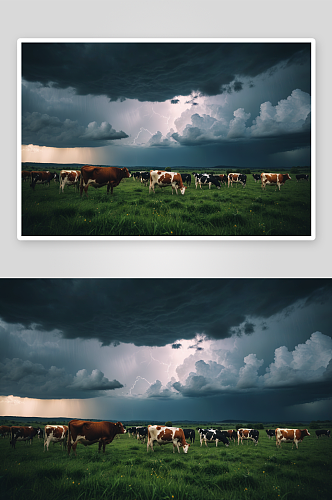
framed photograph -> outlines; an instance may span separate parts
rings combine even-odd
[[[316,236],[315,211],[315,39],[199,39],[19,39],[17,45],[17,98],[18,102],[17,159],[17,236],[19,240],[138,240],[143,239],[186,240],[314,240]]]

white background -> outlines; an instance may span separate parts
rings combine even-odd
[[[331,196],[331,125],[331,23],[332,2],[323,0],[267,0],[261,1],[167,0],[84,1],[80,0],[36,1],[9,0],[1,3],[2,18],[1,43],[1,191],[1,244],[0,277],[182,277],[331,277]],[[317,181],[316,186],[316,241],[60,241],[18,241],[16,234],[17,208],[16,181],[17,169],[16,118],[17,114],[16,93],[16,56],[17,38],[55,38],[59,37],[86,38],[137,38],[141,37],[180,38],[316,38],[316,113],[317,117],[316,156]]]

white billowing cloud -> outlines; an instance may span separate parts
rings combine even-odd
[[[262,378],[264,386],[273,387],[284,385],[288,386],[294,384],[298,384],[312,382],[322,380],[330,361],[332,358],[332,339],[329,337],[319,332],[315,332],[311,336],[304,344],[300,344],[295,347],[294,351],[290,352],[284,345],[275,350],[275,357],[274,361],[267,369],[266,373]]]
[[[264,360],[257,358],[256,354],[251,353],[243,357],[240,365],[236,349],[216,350],[218,354],[218,361],[197,359],[202,353],[197,352],[183,360],[182,364],[176,370],[179,380],[173,384],[174,389],[185,396],[195,397],[260,388],[280,388],[288,386],[299,386],[307,383],[324,381],[331,378],[332,372],[332,338],[319,332],[314,332],[304,344],[298,344],[293,351],[289,351],[286,346],[281,346],[275,349],[274,361],[267,367],[263,375],[258,375],[259,369],[264,365]]]
[[[233,111],[232,117],[229,116],[229,110],[225,108],[225,102],[223,105],[210,103],[204,106],[202,102],[193,115],[191,109],[185,110],[178,119],[173,122],[177,130],[171,137],[180,144],[187,145],[195,145],[207,143],[215,143],[238,139],[261,138],[303,132],[310,129],[311,96],[307,93],[295,88],[287,99],[281,99],[275,107],[268,101],[261,104],[260,109],[260,114],[250,122],[251,114],[241,107]]]
[[[244,358],[245,366],[241,367],[239,373],[239,377],[237,387],[241,389],[253,387],[257,386],[258,376],[258,370],[263,364],[265,360],[258,360],[255,354],[250,354]]]
[[[227,137],[230,138],[238,138],[245,137],[247,132],[245,123],[246,124],[250,117],[250,113],[245,113],[244,108],[240,108],[234,111],[234,119],[230,121],[229,126],[229,131]]]
[[[253,124],[250,128],[250,133],[252,137],[259,137],[273,135],[278,135],[286,133],[292,133],[301,131],[311,110],[311,100],[310,95],[296,88],[287,99],[281,100],[275,107],[269,102],[262,103],[260,109],[260,114],[253,122]]]

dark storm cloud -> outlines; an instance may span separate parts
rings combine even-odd
[[[181,343],[175,343],[173,344],[172,345],[172,349],[179,349],[183,346],[182,345]]]
[[[0,395],[6,395],[11,394],[21,397],[34,397],[40,399],[51,399],[66,398],[70,399],[83,398],[89,398],[99,396],[105,391],[118,389],[124,386],[116,380],[111,381],[107,379],[101,371],[97,369],[93,370],[90,375],[86,369],[79,370],[75,376],[67,373],[65,369],[52,366],[47,370],[41,363],[33,363],[29,360],[23,360],[19,358],[10,359],[6,358],[0,364],[0,370],[1,388]]]
[[[277,313],[284,313],[300,299],[308,302],[325,299],[331,299],[332,281],[320,279],[137,279],[4,279],[0,282],[0,318],[10,324],[21,324],[26,328],[32,328],[46,331],[59,330],[64,338],[98,339],[104,345],[123,343],[133,343],[138,346],[161,346],[177,342],[179,338],[192,339],[196,333],[202,333],[211,338],[220,339],[228,337],[232,334],[232,329],[246,323],[243,334],[253,334],[254,317],[266,319]]]
[[[22,118],[22,144],[33,144],[37,143],[41,146],[56,147],[98,147],[106,145],[111,141],[129,137],[124,131],[116,132],[109,123],[104,122],[99,125],[95,122],[91,122],[85,127],[68,118],[62,121],[56,116],[50,116],[45,113],[34,112],[32,113],[26,112]]]
[[[267,72],[272,73],[278,64],[289,65],[309,65],[310,75],[310,44],[306,43],[93,43],[22,43],[22,75],[25,80],[31,82],[39,82],[44,86],[49,85],[55,88],[73,88],[78,95],[107,95],[111,100],[136,99],[143,101],[164,101],[182,95],[189,95],[193,92],[198,92],[204,95],[216,95],[222,92],[223,88],[235,81],[233,91],[241,91],[242,83],[235,77],[245,77],[252,78]],[[310,92],[310,78],[306,87],[302,91]]]

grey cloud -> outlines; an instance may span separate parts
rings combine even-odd
[[[124,386],[116,380],[109,381],[100,370],[94,369],[90,375],[86,369],[81,370],[74,376],[66,372],[64,368],[59,368],[52,365],[48,370],[41,364],[18,358],[8,359],[7,357],[0,365],[1,395],[11,394],[15,396],[24,397],[34,397],[40,399],[52,399],[67,398],[71,399],[93,397],[101,395],[105,390],[113,390]]]
[[[87,127],[78,124],[78,122],[68,119],[61,121],[58,117],[50,116],[46,113],[42,114],[38,112],[26,112],[22,118],[22,143],[25,144],[37,143],[41,146],[58,147],[76,147],[80,146],[89,147],[97,147],[108,144],[112,141],[129,137],[124,131],[116,132],[109,123],[104,122],[99,125],[95,122],[89,123]]]
[[[258,75],[269,72],[278,65],[303,65],[310,61],[310,44],[303,43],[117,43],[25,43],[22,46],[22,76],[26,81],[37,82],[57,88],[73,88],[78,95],[106,95],[112,100],[135,99],[153,101],[164,101],[182,95],[186,96],[194,92],[206,95],[215,95],[220,93],[222,87],[235,82],[233,91],[239,91],[242,84],[236,77],[253,78]]]
[[[132,343],[136,345],[159,346],[178,342],[180,331],[182,339],[191,339],[198,333],[203,333],[208,337],[218,339],[226,338],[232,335],[232,329],[248,323],[247,332],[251,333],[250,325],[255,323],[254,318],[265,320],[278,313],[285,313],[288,307],[298,303],[297,307],[302,307],[308,302],[320,301],[323,294],[330,302],[332,290],[332,281],[327,279],[150,279],[1,279],[0,284],[0,318],[11,324],[21,324],[25,328],[48,331],[58,330],[64,338],[98,339],[103,345],[110,345],[115,342]],[[328,317],[321,320],[328,321]]]

